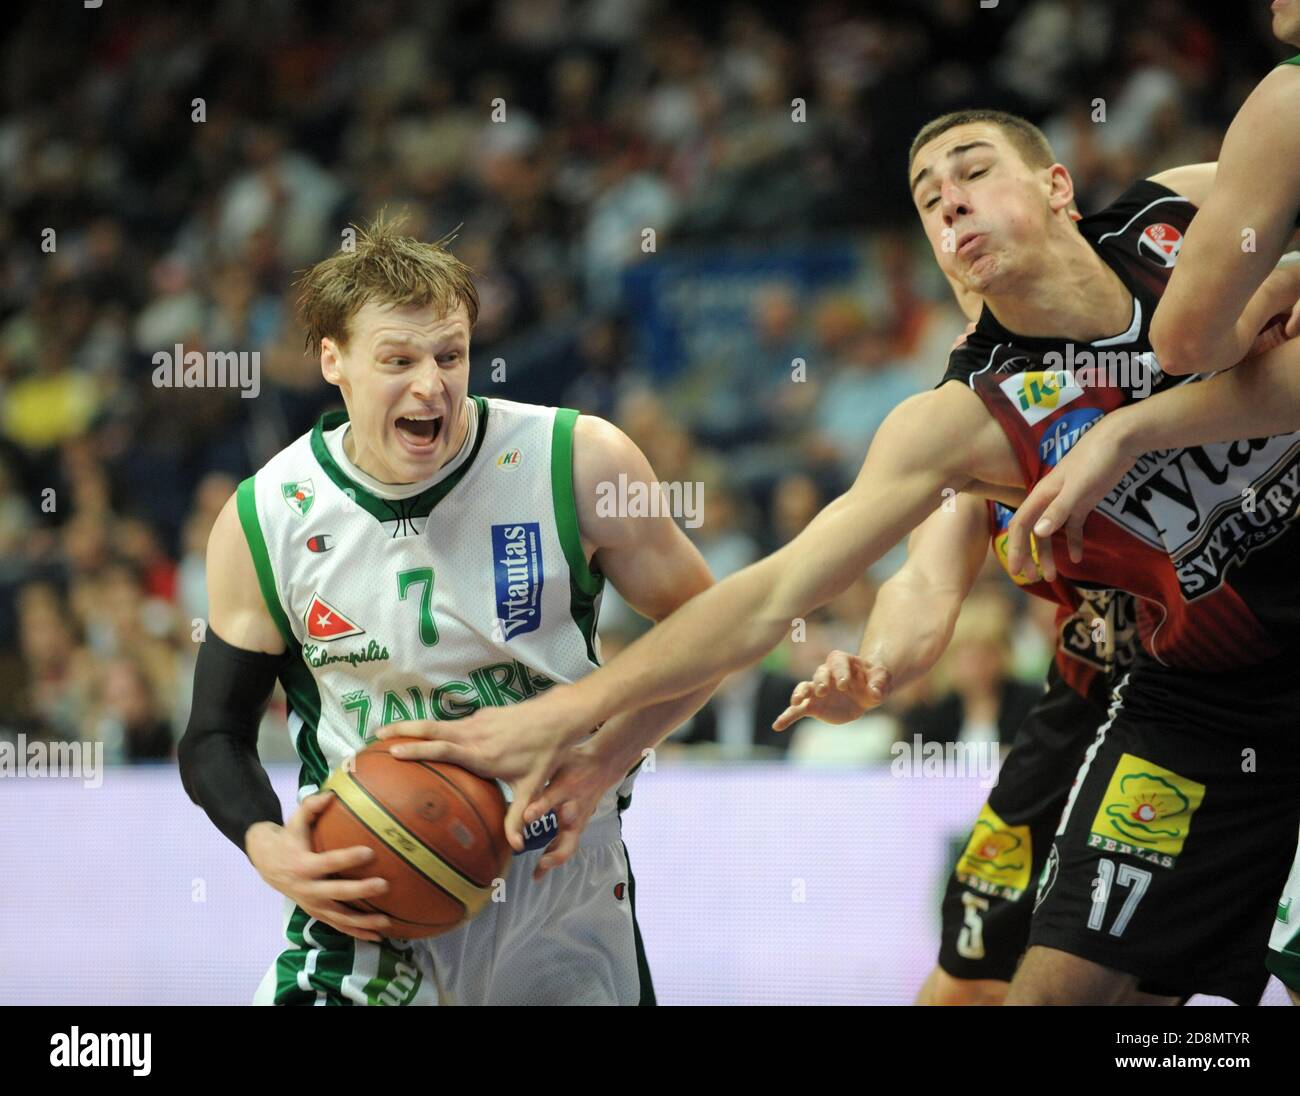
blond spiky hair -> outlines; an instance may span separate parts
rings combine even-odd
[[[322,339],[328,337],[341,346],[346,346],[350,320],[370,300],[399,307],[433,305],[441,315],[453,311],[461,302],[466,306],[471,331],[477,319],[479,302],[472,271],[445,247],[455,238],[454,233],[430,244],[400,232],[405,216],[390,219],[382,212],[366,227],[352,226],[356,231],[355,247],[339,252],[309,268],[295,283],[299,315],[306,329],[306,347],[314,356],[320,353]]]

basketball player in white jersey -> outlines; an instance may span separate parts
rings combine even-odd
[[[300,307],[325,380],[338,387],[345,404],[242,483],[214,525],[208,548],[209,629],[196,668],[193,715],[179,753],[186,790],[284,897],[287,947],[269,970],[255,999],[282,1004],[653,1003],[653,991],[633,910],[634,886],[619,828],[644,743],[666,735],[703,704],[713,685],[610,721],[566,758],[568,778],[604,791],[560,870],[532,879],[556,829],[549,825],[512,864],[499,897],[469,924],[441,937],[410,942],[387,939],[388,919],[345,904],[366,897],[382,903],[384,880],[339,881],[331,875],[371,859],[368,848],[313,853],[309,828],[329,798],[316,792],[328,772],[375,738],[380,727],[413,720],[461,718],[483,707],[509,705],[585,675],[600,664],[595,620],[605,579],[636,609],[658,621],[713,582],[704,561],[669,515],[625,517],[598,511],[599,483],[655,482],[645,455],[614,425],[573,411],[468,395],[470,337],[479,306],[470,271],[439,245],[419,243],[381,221],[359,237],[355,248],[318,263],[301,282]],[[290,730],[302,765],[298,808],[287,824],[255,750],[258,724],[277,678],[288,698]]]

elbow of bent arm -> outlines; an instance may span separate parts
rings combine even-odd
[[[1150,335],[1151,344],[1162,373],[1174,376],[1183,376],[1198,371],[1196,364],[1198,339],[1196,332],[1184,326],[1172,329],[1168,323],[1161,324],[1158,314],[1152,325]]]
[[[199,804],[195,783],[195,779],[199,763],[198,753],[199,737],[195,732],[192,720],[177,746],[177,762],[182,785],[192,802]]]

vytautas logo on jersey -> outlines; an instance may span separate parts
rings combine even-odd
[[[516,636],[538,630],[541,622],[541,597],[544,573],[539,522],[495,524],[491,527],[493,550],[497,618],[499,622],[503,641],[508,642]]]

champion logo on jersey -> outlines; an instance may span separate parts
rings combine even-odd
[[[620,901],[624,899],[626,891],[626,883],[620,882],[614,886],[613,893],[615,898]]]
[[[314,553],[324,553],[334,547],[334,536],[326,534],[319,534],[308,538],[305,543],[307,548]]]
[[[305,516],[311,508],[314,501],[314,489],[311,478],[303,480],[286,482],[282,484],[282,496],[289,507],[299,516]]]
[[[1165,223],[1158,223],[1146,227],[1138,238],[1138,249],[1140,254],[1157,262],[1166,268],[1174,267],[1184,238],[1177,228]]]
[[[329,603],[318,594],[314,594],[304,617],[307,633],[311,638],[322,641],[331,641],[363,634],[365,630],[336,608]]]
[[[517,447],[503,451],[496,460],[496,466],[511,469],[519,467],[522,462],[522,452]]]
[[[541,622],[541,599],[544,573],[539,522],[491,525],[497,617],[503,642],[508,642],[517,636],[538,630]]]

